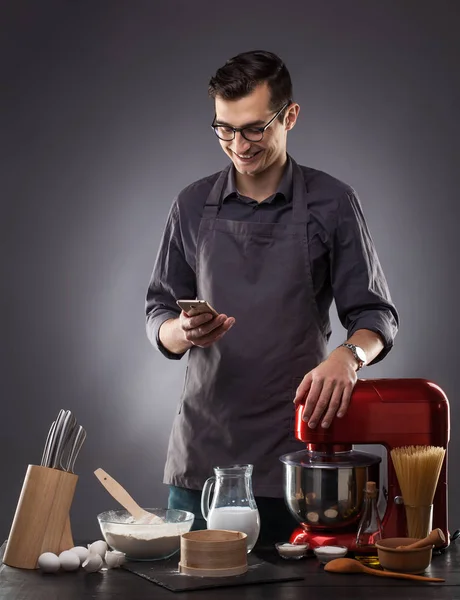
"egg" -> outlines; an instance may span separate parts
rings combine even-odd
[[[77,570],[80,566],[80,560],[79,556],[75,553],[69,550],[61,552],[59,556],[59,560],[62,568],[66,571],[73,571]]]
[[[109,569],[113,568],[117,568],[121,566],[125,561],[125,554],[121,552],[117,551],[107,551],[105,555],[105,563]]]
[[[71,552],[73,552],[79,556],[80,561],[81,565],[87,558],[89,554],[89,550],[86,548],[82,546],[78,546],[70,549]]]
[[[103,565],[103,561],[102,557],[98,554],[90,552],[87,559],[83,562],[82,567],[86,572],[90,573],[99,571]]]
[[[38,567],[44,572],[49,573],[53,573],[59,570],[61,565],[59,557],[55,554],[50,552],[45,552],[39,556],[38,561]]]
[[[89,552],[92,553],[98,554],[103,558],[105,554],[108,549],[108,546],[106,542],[101,540],[98,540],[89,545],[88,546]]]

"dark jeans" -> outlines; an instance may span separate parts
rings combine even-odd
[[[257,544],[265,546],[279,542],[288,541],[292,533],[299,525],[287,508],[283,498],[256,497],[255,500],[259,511],[261,526],[260,534]],[[206,529],[207,525],[205,520],[202,516],[201,509],[201,491],[197,490],[191,490],[173,486],[169,486],[169,492],[168,507],[192,512],[195,516],[192,530]]]

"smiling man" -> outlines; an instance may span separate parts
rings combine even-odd
[[[294,126],[299,109],[298,104],[293,104],[286,123],[286,127],[279,127],[274,121],[286,110],[290,103],[286,103],[271,116],[273,112],[270,108],[272,104],[271,91],[267,82],[263,82],[256,87],[252,93],[248,96],[230,101],[216,94],[215,99],[216,116],[213,127],[220,140],[222,148],[234,163],[236,171],[236,176],[240,189],[246,183],[253,186],[259,196],[263,200],[268,196],[264,196],[266,189],[269,197],[273,192],[273,185],[277,185],[287,160],[286,149],[286,132]],[[234,127],[228,124],[242,122],[244,126]],[[263,119],[251,120],[256,116],[263,116]],[[272,117],[267,123],[267,115]]]
[[[287,539],[295,524],[284,506],[280,455],[303,448],[293,437],[294,403],[304,402],[303,417],[311,427],[326,427],[346,413],[360,367],[383,359],[392,346],[399,322],[355,190],[324,172],[298,165],[287,153],[287,135],[297,122],[300,106],[294,102],[290,74],[281,59],[268,51],[252,51],[231,58],[210,80],[209,93],[214,100],[215,114],[212,127],[231,164],[222,171],[195,182],[179,193],[171,208],[147,294],[147,332],[151,341],[167,358],[178,359],[188,352],[188,364],[183,392],[170,437],[164,480],[170,487],[169,507],[188,509],[197,515],[195,527],[206,527],[200,516],[200,492],[213,467],[247,463],[254,464],[254,490],[261,517],[263,541]],[[327,343],[331,333],[329,312],[333,299],[348,339],[327,355]],[[197,297],[207,301],[222,314],[188,315],[178,309],[175,301]]]

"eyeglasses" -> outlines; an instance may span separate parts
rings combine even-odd
[[[266,130],[290,103],[288,102],[280,109],[266,125],[259,127],[249,127],[237,128],[226,125],[221,125],[215,124],[215,118],[211,126],[218,138],[224,141],[231,141],[235,138],[236,132],[240,132],[241,134],[247,141],[258,142],[262,140]]]

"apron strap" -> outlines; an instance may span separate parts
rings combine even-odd
[[[307,193],[307,186],[301,169],[297,163],[291,158],[292,164],[293,190],[292,203],[293,201],[293,213],[292,220],[294,224],[303,224],[308,222]]]
[[[206,219],[215,220],[220,209],[222,201],[222,191],[227,181],[228,175],[231,165],[229,165],[222,171],[208,196],[203,210],[202,219]]]

